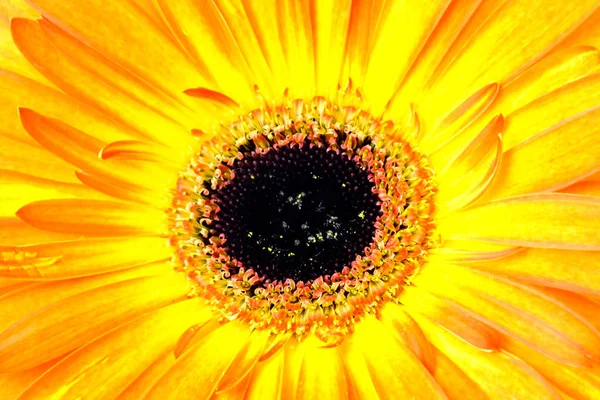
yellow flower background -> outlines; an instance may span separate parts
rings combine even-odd
[[[596,399],[600,398],[600,222],[600,16],[598,1],[505,0],[1,0],[0,11],[0,399],[40,399]],[[375,117],[398,125],[412,146],[430,159],[438,191],[434,199],[437,247],[393,299],[356,318],[354,328],[331,345],[310,334],[250,329],[246,321],[224,317],[200,295],[190,297],[190,281],[172,267],[174,248],[168,242],[168,214],[179,175],[206,138],[219,141],[220,127],[256,109],[264,110],[297,98],[310,102],[317,95],[334,103],[345,96]]]

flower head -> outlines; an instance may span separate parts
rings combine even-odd
[[[598,265],[600,205],[599,17],[597,0],[562,5],[547,1],[272,1],[104,1],[10,0],[0,5],[0,58],[2,215],[0,219],[0,398],[378,399],[595,398],[600,392],[600,270]]]

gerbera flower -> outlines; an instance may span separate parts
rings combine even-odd
[[[271,1],[118,0],[4,0],[0,6],[0,72],[1,122],[0,398],[5,399],[373,399],[600,398],[600,207],[600,17],[598,0],[556,1],[407,0]]]

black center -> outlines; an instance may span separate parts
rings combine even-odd
[[[272,149],[265,154],[248,153],[241,161],[236,161],[233,167],[236,176],[226,185],[210,194],[220,208],[212,228],[212,235],[224,234],[226,241],[225,247],[229,255],[268,279],[283,281],[287,278],[305,282],[321,276],[334,274],[349,264],[371,244],[375,230],[374,224],[380,212],[379,197],[372,192],[373,184],[368,180],[369,174],[364,168],[344,155],[316,147],[310,148],[307,144],[302,147],[287,147]]]

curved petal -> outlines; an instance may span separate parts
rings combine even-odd
[[[593,181],[583,180],[585,181],[578,182],[574,184],[562,189],[561,192],[575,194],[585,195],[587,196],[600,197],[600,181]]]
[[[38,243],[44,243],[77,239],[81,236],[70,234],[58,233],[37,229],[15,217],[4,217],[0,219],[0,246],[17,246],[30,245]]]
[[[284,352],[282,351],[267,360],[260,363],[253,370],[247,390],[245,392],[244,400],[282,399],[281,394],[282,379],[284,364]]]
[[[140,278],[112,284],[82,293],[52,304],[23,318],[0,334],[0,371],[25,370],[53,359],[91,341],[105,332],[141,314],[164,306],[184,297],[188,290],[187,283],[180,275],[171,277],[167,276]]]
[[[600,250],[600,232],[597,228],[600,224],[600,200],[594,197],[557,193],[542,194],[519,196],[496,201],[447,216],[439,220],[438,227],[440,233],[445,239],[456,240],[479,240],[518,246],[571,249],[576,250]]]
[[[442,388],[450,400],[462,400],[466,399],[479,400],[488,400],[489,398],[476,382],[470,378],[453,362],[443,353],[432,346],[435,359],[435,368],[433,375],[436,381]]]

